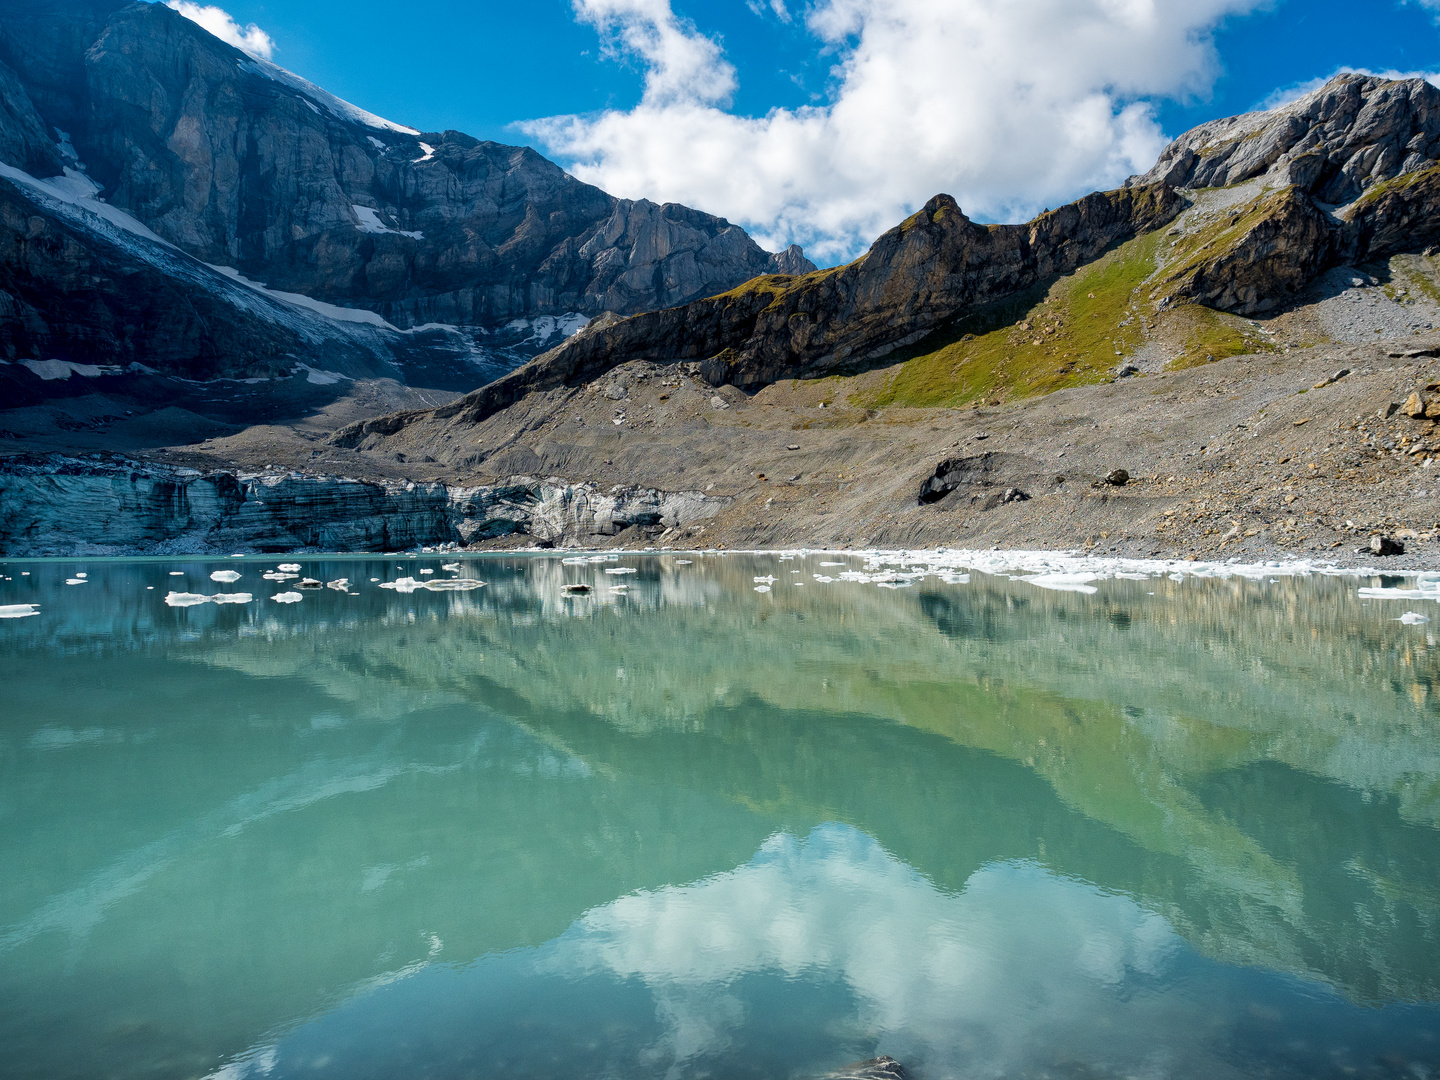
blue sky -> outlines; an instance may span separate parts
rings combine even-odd
[[[986,220],[1016,219],[1122,177],[1152,158],[1159,139],[1211,118],[1248,110],[1277,92],[1351,67],[1408,72],[1440,70],[1440,0],[1410,0],[905,0],[530,0],[526,3],[440,0],[404,8],[377,0],[220,0],[239,24],[257,23],[274,43],[274,61],[381,116],[425,130],[455,128],[483,138],[531,145],[616,195],[680,200],[743,222],[772,246],[799,239],[830,260],[850,256],[885,226],[941,188],[951,190],[974,216]],[[1126,7],[1156,9],[1159,28],[1137,29],[1096,13],[1062,26],[1073,11]],[[904,122],[919,111],[930,115],[909,133]],[[927,48],[953,30],[953,48]],[[1072,52],[1096,59],[1073,64]]]

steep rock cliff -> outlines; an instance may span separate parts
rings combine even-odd
[[[487,325],[535,315],[616,311],[627,314],[677,304],[779,269],[813,269],[794,250],[778,257],[763,251],[736,225],[685,207],[617,199],[568,175],[532,150],[478,141],[457,132],[425,134],[362,112],[270,63],[242,54],[162,4],[67,0],[0,0],[0,77],[26,93],[4,95],[19,115],[0,118],[0,159],[38,175],[51,175],[70,146],[111,203],[130,212],[167,241],[205,262],[232,266],[274,288],[375,311],[402,328],[428,322]],[[70,141],[47,149],[37,134],[66,133]]]

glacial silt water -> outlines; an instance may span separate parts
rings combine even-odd
[[[589,560],[523,556],[280,560],[45,561],[0,564],[0,1031],[0,1075],[9,1078],[807,1078],[880,1053],[900,1059],[915,1077],[1440,1077],[1440,603],[1407,582],[1345,576],[1000,574],[868,564],[859,556],[650,555]]]

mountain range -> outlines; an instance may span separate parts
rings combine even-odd
[[[570,176],[532,150],[476,140],[459,132],[425,133],[370,115],[269,62],[238,51],[163,4],[93,0],[3,0],[0,17],[0,359],[117,367],[138,363],[156,372],[189,378],[272,377],[306,363],[350,375],[387,374],[418,385],[470,388],[600,313],[634,314],[729,289],[760,273],[813,270],[798,247],[777,255],[765,252],[737,225],[686,207],[615,198]]]
[[[1209,122],[1173,141],[1150,172],[1018,224],[980,224],[940,193],[848,265],[818,271],[797,248],[768,254],[735,224],[686,207],[620,199],[581,183],[533,151],[392,124],[218,40],[165,5],[94,0],[0,0],[0,551],[378,548],[428,544],[1027,544],[1137,553],[1338,549],[1369,532],[1440,536],[1413,470],[1438,457],[1440,318],[1440,91],[1425,81],[1343,74],[1280,108]]]

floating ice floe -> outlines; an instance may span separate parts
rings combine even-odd
[[[381,588],[396,591],[403,594],[409,594],[421,590],[437,592],[468,591],[484,587],[487,583],[473,579],[447,579],[428,581],[422,581],[412,577],[404,577],[392,582],[381,583]]]
[[[570,557],[562,560],[562,565],[584,565],[591,561],[591,560],[586,557]]]
[[[753,578],[754,583],[769,585],[773,585],[776,580],[773,576],[758,576]]]
[[[848,565],[846,562],[824,561],[818,564],[822,567],[842,567]]]
[[[1020,580],[1047,590],[1093,595],[1098,592],[1098,588],[1090,584],[1098,576],[1091,574],[1073,574],[1052,573],[1020,577]]]
[[[16,619],[37,616],[39,612],[39,604],[20,604],[16,605],[6,605],[0,606],[0,619]]]
[[[1434,600],[1440,602],[1440,576],[1432,574],[1418,575],[1414,588],[1370,587],[1359,588],[1359,596],[1363,599]]]
[[[304,598],[303,593],[290,591],[292,592],[284,592],[274,595],[271,599],[275,602],[283,604],[291,604],[301,602]]]
[[[169,576],[175,577],[184,576],[186,572],[180,571],[169,571]]]
[[[604,573],[608,575],[625,575],[638,573],[638,569],[626,567],[621,567],[617,568],[605,568]]]
[[[211,572],[210,579],[218,583],[233,583],[241,579],[242,575],[238,572],[229,570]]]
[[[680,560],[676,560],[676,565],[691,565],[693,564],[692,560],[686,560],[682,559]]]
[[[431,568],[424,568],[418,571],[422,575],[433,575],[435,572],[435,570]]]
[[[1429,623],[1431,621],[1429,617],[1419,613],[1412,612],[1408,612],[1395,620],[1407,625],[1416,625]]]
[[[447,572],[457,573],[461,572],[462,567],[460,563],[443,564],[441,569]]]
[[[294,573],[298,574],[301,570],[300,564],[290,563],[279,564],[277,568],[280,572],[289,573]]]
[[[760,593],[768,593],[772,591],[770,585],[757,585],[754,589],[755,592]]]
[[[295,573],[284,572],[278,571],[269,571],[261,575],[264,580],[275,582],[281,582],[298,579],[299,575]]]
[[[348,578],[341,578],[326,583],[326,587],[335,591],[348,593],[350,583]]]
[[[822,583],[832,583],[837,580],[836,578],[820,574],[812,574],[812,578],[816,581]]]
[[[210,603],[221,604],[247,604],[253,602],[254,598],[252,594],[248,593],[218,594],[210,595],[171,591],[164,600],[167,606],[180,608],[197,606]]]
[[[86,584],[88,581],[86,577],[80,576],[65,579],[65,584],[70,586]]]

